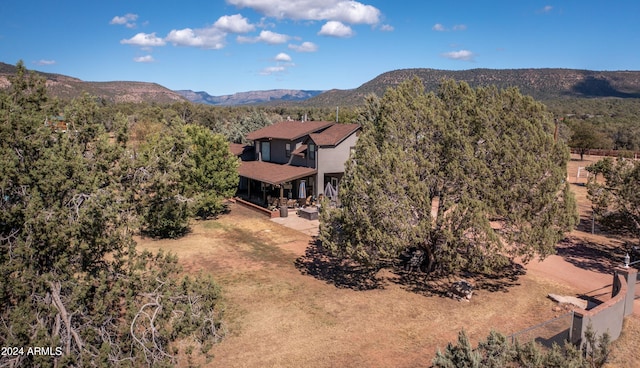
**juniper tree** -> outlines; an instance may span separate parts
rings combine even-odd
[[[456,344],[450,343],[447,346],[444,352],[438,351],[433,361],[433,366],[440,368],[476,368],[485,367],[487,366],[482,364],[482,356],[479,352],[474,350],[464,330],[459,332],[457,342]]]
[[[136,192],[140,199],[138,207],[142,216],[141,230],[146,234],[156,237],[169,238],[179,237],[188,231],[190,218],[194,215],[202,219],[213,217],[221,213],[224,209],[223,200],[232,196],[236,191],[239,178],[237,174],[238,160],[229,149],[229,145],[223,136],[201,126],[183,124],[178,120],[165,127],[163,131],[151,135],[146,142],[140,145],[135,161],[136,171],[135,182],[131,189]]]
[[[590,123],[584,122],[580,124],[572,121],[567,121],[572,131],[571,137],[567,144],[571,147],[578,150],[580,156],[580,160],[582,161],[585,153],[587,153],[592,149],[601,149],[610,148],[613,143],[611,139],[607,137],[602,133],[597,131],[597,127]]]
[[[16,75],[10,78],[11,88],[0,94],[0,340],[1,346],[30,347],[51,347],[55,356],[19,355],[0,357],[0,366],[77,366],[158,365],[175,363],[179,340],[206,347],[222,336],[218,304],[220,291],[209,277],[192,278],[182,277],[175,257],[165,254],[154,255],[137,251],[131,235],[137,212],[133,205],[137,199],[130,191],[136,173],[124,151],[124,142],[112,142],[91,114],[92,99],[82,99],[70,108],[67,124],[74,128],[65,130],[43,124],[48,115],[60,113],[49,108],[44,80],[27,71],[19,62]]]
[[[440,368],[456,368],[460,367],[487,368],[518,367],[552,368],[588,368],[603,367],[609,359],[611,341],[607,333],[597,336],[589,324],[582,347],[566,342],[561,346],[555,343],[548,349],[535,341],[520,343],[517,339],[514,343],[507,336],[495,331],[491,331],[485,340],[479,340],[477,348],[473,347],[464,330],[459,331],[456,343],[448,343],[444,351],[438,350],[432,361],[433,367]]]
[[[551,119],[541,104],[513,89],[499,90],[493,87],[472,89],[465,83],[444,81],[437,93],[427,93],[419,80],[413,79],[388,90],[382,98],[369,97],[358,120],[363,128],[351,160],[347,164],[339,192],[342,208],[322,211],[320,239],[334,253],[372,265],[393,257],[410,248],[417,248],[426,254],[423,266],[424,271],[452,272],[457,270],[488,271],[503,266],[509,257],[521,256],[526,262],[536,256],[544,257],[554,252],[555,245],[576,223],[577,217],[574,199],[565,180],[569,151],[563,143],[554,141]]]
[[[600,223],[613,231],[633,236],[636,240],[640,241],[640,189],[640,161],[621,158],[614,160],[610,158],[606,158],[586,168],[592,174],[587,185],[589,198],[592,202],[594,214]]]
[[[185,179],[193,168],[194,164],[188,139],[180,122],[175,122],[170,126],[165,126],[163,131],[148,137],[147,141],[141,144],[136,156],[134,181],[132,187],[139,199],[137,208],[141,216],[140,230],[146,235],[161,238],[177,238],[188,232],[190,215],[189,206],[190,199],[185,192]]]
[[[221,134],[215,134],[207,128],[195,125],[185,125],[185,131],[190,144],[190,155],[193,161],[193,166],[184,179],[186,195],[194,199],[191,212],[201,219],[215,216],[223,211],[223,199],[233,196],[237,189],[239,178],[237,171],[239,164],[238,160],[230,151],[229,144]]]

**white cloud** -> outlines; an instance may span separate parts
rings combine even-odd
[[[123,16],[116,16],[111,20],[109,24],[116,25],[124,25],[128,28],[133,28],[136,26],[135,22],[138,18],[137,14],[128,13]]]
[[[553,6],[549,5],[544,6],[541,10],[541,12],[546,13],[548,13],[552,11],[553,10]]]
[[[214,26],[214,27],[199,29],[195,29],[187,28],[179,30],[172,30],[165,39],[166,41],[171,43],[176,46],[180,46],[195,47],[207,49],[222,49],[225,45],[225,41],[226,33],[220,30]]]
[[[261,31],[259,36],[255,37],[250,37],[238,36],[236,40],[240,43],[251,43],[264,42],[268,44],[281,44],[287,42],[291,37],[287,35],[281,34],[266,30]]]
[[[42,59],[35,62],[33,62],[37,65],[42,66],[52,65],[56,64],[56,61],[54,60],[48,60]]]
[[[370,5],[366,5],[353,0],[309,0],[303,1],[281,0],[226,0],[226,2],[240,8],[250,8],[267,16],[279,19],[308,20],[333,20],[353,24],[375,24],[379,22],[381,13],[378,9]]]
[[[279,53],[274,59],[275,61],[282,62],[291,62],[292,60],[291,56],[285,53]]]
[[[249,23],[248,19],[239,14],[229,16],[227,15],[221,17],[214,23],[214,27],[222,31],[232,33],[245,33],[253,31],[255,28],[255,26]]]
[[[380,28],[381,31],[387,31],[389,32],[394,31],[394,27],[388,24],[383,24]]]
[[[253,43],[257,42],[257,38],[253,37],[239,36],[235,40],[239,43]]]
[[[261,41],[270,44],[279,44],[284,43],[288,41],[290,37],[286,35],[277,33],[270,31],[266,30],[262,30],[258,38],[258,41]]]
[[[299,45],[291,44],[288,45],[288,48],[297,52],[315,52],[318,50],[318,46],[312,42],[310,42],[306,41]]]
[[[470,61],[474,61],[475,55],[474,53],[468,50],[460,50],[458,51],[454,51],[446,53],[443,53],[442,56],[449,59],[457,60]]]
[[[318,35],[337,37],[346,38],[353,36],[354,32],[350,27],[338,21],[329,21],[323,25],[321,29],[318,33]]]
[[[287,71],[290,67],[294,67],[296,65],[292,62],[292,58],[288,54],[284,53],[278,53],[273,60],[276,62],[275,66],[266,67],[259,72],[260,75],[268,75],[281,74]]]
[[[445,32],[450,31],[450,29],[446,28],[443,24],[437,23],[432,27],[432,30],[440,32]],[[451,30],[455,31],[465,31],[468,27],[464,24],[455,24]]]
[[[153,62],[155,61],[152,55],[146,55],[146,56],[136,57],[133,59],[135,62],[142,63],[148,63]]]
[[[284,66],[270,66],[272,67],[267,67],[260,71],[260,75],[269,75],[278,74],[283,72],[287,70],[286,69]]]
[[[161,38],[157,37],[155,33],[145,34],[147,33],[139,33],[129,39],[124,39],[119,42],[122,44],[126,44],[145,47],[149,47],[164,46],[166,42]]]

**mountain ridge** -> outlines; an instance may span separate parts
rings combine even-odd
[[[48,90],[52,95],[61,99],[70,99],[79,97],[85,93],[118,103],[123,102],[131,102],[136,103],[145,102],[170,103],[182,101],[186,101],[181,95],[159,84],[150,82],[126,81],[112,81],[100,82],[84,81],[78,78],[68,76],[60,74],[42,72],[33,70],[36,73],[46,78],[46,85]],[[16,67],[12,65],[0,62],[0,89],[4,89],[9,87],[10,83],[7,77],[16,73]]]
[[[256,104],[266,103],[274,101],[302,101],[316,96],[325,91],[318,90],[304,90],[282,89],[272,89],[270,90],[264,90],[240,92],[229,95],[213,96],[204,91],[180,90],[175,91],[191,102],[208,104],[212,105],[229,106]]]
[[[365,96],[372,93],[381,97],[387,88],[396,86],[404,80],[416,77],[420,78],[428,91],[436,91],[442,79],[453,79],[466,82],[473,87],[493,85],[502,88],[517,87],[522,93],[540,100],[548,100],[571,97],[578,98],[610,97],[625,98],[640,98],[640,71],[596,71],[576,69],[552,68],[490,69],[483,68],[454,71],[425,68],[412,68],[395,70],[383,73],[356,88],[348,90],[331,90],[305,101],[303,105],[318,106],[354,105],[361,104]]]
[[[411,68],[394,70],[383,73],[353,89],[308,90],[274,89],[270,90],[239,92],[232,95],[212,96],[203,91],[181,90],[173,91],[156,83],[128,81],[98,82],[86,82],[74,77],[57,74],[34,71],[47,79],[47,87],[54,96],[65,99],[81,96],[84,92],[116,102],[143,102],[170,103],[185,101],[223,106],[254,105],[264,104],[271,105],[286,105],[316,107],[354,106],[361,105],[368,94],[383,95],[387,88],[394,87],[404,80],[415,77],[420,78],[428,91],[435,91],[444,78],[467,82],[473,87],[493,85],[502,88],[516,87],[522,93],[543,101],[571,98],[640,98],[640,71],[597,71],[577,69],[553,68],[491,69],[482,68],[453,71],[427,68]],[[15,73],[15,66],[0,62],[0,89],[9,87],[7,76]]]

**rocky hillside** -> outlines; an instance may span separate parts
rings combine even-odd
[[[56,74],[36,72],[47,79],[46,84],[49,91],[52,95],[61,99],[69,99],[81,96],[84,92],[115,102],[145,102],[168,103],[185,100],[181,95],[156,83],[123,81],[103,82],[88,82],[72,77]],[[3,63],[0,63],[0,89],[7,88],[10,84],[6,76],[15,73],[15,66]]]
[[[480,86],[495,85],[500,88],[515,87],[519,88],[522,93],[530,95],[539,100],[552,100],[569,97],[580,98],[606,97],[627,98],[640,98],[640,71],[596,71],[565,69],[505,69],[501,70],[487,69],[476,69],[457,71],[450,71],[431,69],[405,69],[392,71],[382,74],[357,88],[350,90],[331,90],[305,101],[304,105],[315,106],[333,106],[356,105],[361,104],[365,96],[371,93],[381,96],[387,88],[396,86],[401,82],[416,76],[422,79],[427,90],[436,90],[441,79],[450,78],[460,81],[465,81],[473,87]]]
[[[322,91],[312,90],[273,90],[244,92],[222,96],[212,96],[205,92],[195,92],[190,90],[172,91],[155,83],[117,81],[113,82],[86,82],[79,79],[63,75],[37,72],[47,78],[47,86],[53,95],[63,99],[76,97],[85,92],[116,102],[143,102],[170,103],[178,101],[191,101],[197,103],[226,106],[255,104],[292,105],[319,107],[353,106],[362,104],[364,97],[371,93],[381,96],[387,88],[396,86],[403,81],[416,76],[422,79],[427,90],[436,90],[440,82],[446,77],[469,83],[472,87],[494,85],[500,88],[517,87],[523,93],[542,101],[548,101],[569,98],[640,98],[640,71],[595,71],[568,69],[476,69],[453,71],[420,68],[422,69],[405,69],[386,72],[354,89]],[[15,72],[15,66],[0,62],[0,89],[8,87],[9,83],[6,77]]]
[[[238,105],[259,104],[277,101],[279,102],[286,101],[303,101],[316,96],[323,92],[314,90],[299,90],[278,89],[274,90],[255,91],[236,93],[232,95],[212,96],[205,92],[196,92],[189,90],[178,90],[177,92],[188,100],[195,103],[201,103],[205,104],[227,106]]]

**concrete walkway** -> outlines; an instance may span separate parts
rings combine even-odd
[[[288,227],[306,234],[310,236],[317,236],[319,231],[319,220],[308,220],[304,218],[298,216],[294,210],[290,210],[288,216],[289,217],[280,217],[272,218],[271,221],[278,223],[284,226]]]

